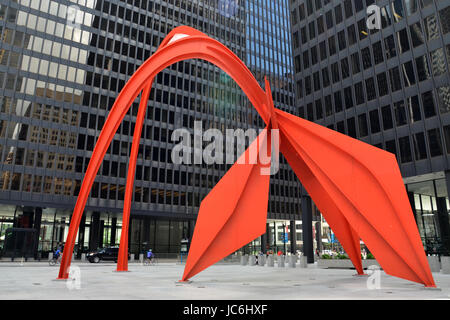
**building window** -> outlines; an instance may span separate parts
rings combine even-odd
[[[349,43],[349,45],[351,45],[355,44],[357,40],[356,38],[356,34],[354,25],[349,25],[351,26],[347,27],[347,35]]]
[[[372,66],[371,55],[369,47],[365,47],[367,48],[363,48],[361,52],[362,54],[363,68],[366,69]]]
[[[421,26],[420,22],[418,22],[410,26],[410,32],[411,36],[412,44],[414,48],[419,46],[423,44],[424,42],[424,35]]]
[[[365,80],[367,94],[367,98],[369,102],[370,101],[376,98],[376,95],[374,78],[369,78]]]
[[[323,41],[319,44],[319,48],[321,60],[322,61],[327,58],[326,43],[327,42]]]
[[[341,64],[342,78],[344,79],[348,77],[349,77],[350,73],[349,70],[348,58],[346,57],[341,60]]]
[[[403,70],[402,70],[404,82],[406,87],[410,86],[416,83],[416,80],[412,63],[412,61],[409,61],[403,64]]]
[[[343,109],[343,107],[341,93],[342,92],[338,91],[334,93],[334,98],[335,112],[337,113],[342,111]]]
[[[324,88],[330,85],[330,81],[329,76],[328,68],[324,68],[323,70],[322,68],[322,74],[323,86]]]
[[[384,39],[385,47],[386,59],[389,59],[396,56],[395,42],[393,36],[391,35]]]
[[[373,48],[374,64],[376,65],[384,61],[382,49],[381,41],[377,41],[379,42],[374,43],[372,47]]]
[[[431,157],[438,156],[442,155],[442,144],[439,129],[438,128],[434,129],[428,130],[428,138],[430,149],[430,153]]]
[[[378,91],[379,89],[379,96],[381,97],[389,93],[388,85],[387,80],[386,74],[387,73],[383,72],[377,75]]]
[[[317,119],[322,119],[323,117],[323,111],[321,99],[319,99],[315,101],[316,113],[316,119],[319,120]]]
[[[432,69],[433,75],[435,76],[439,76],[448,72],[446,70],[446,65],[444,55],[444,51],[442,47],[431,52],[430,53],[430,58]]]
[[[423,81],[431,78],[431,74],[427,59],[425,55],[424,55],[415,59],[416,67],[418,75],[419,81]]]
[[[438,99],[439,103],[439,108],[441,115],[450,111],[450,86],[444,86],[437,88]]]
[[[391,86],[391,91],[394,92],[401,89],[401,83],[399,71],[398,67],[395,67],[389,70]]]
[[[386,141],[386,151],[387,151],[394,154],[397,158],[396,145],[395,140],[390,140]]]
[[[411,121],[412,122],[420,121],[422,117],[421,116],[419,100],[418,96],[417,95],[412,97],[407,98],[407,108],[408,108]]]
[[[390,105],[387,105],[381,108],[382,115],[383,129],[384,130],[392,129],[393,127],[393,123],[392,114],[391,110]]]
[[[371,134],[380,132],[380,125],[378,111],[377,109],[376,109],[369,112],[370,125],[371,129]]]
[[[399,41],[399,45],[400,53],[403,53],[409,51],[410,49],[407,32],[406,29],[403,29],[398,32],[397,31]]]
[[[336,37],[332,36],[328,39],[329,51],[329,55],[331,56],[335,54],[336,52],[336,47],[335,38]]]
[[[357,105],[359,105],[364,103],[365,101],[364,96],[363,83],[361,82],[359,82],[354,85],[355,92],[356,104]]]
[[[360,136],[360,137],[364,137],[368,135],[368,129],[367,122],[367,118],[365,113],[358,115],[359,132]]]
[[[359,73],[361,71],[360,67],[359,58],[359,54],[360,53],[356,52],[355,53],[351,55],[352,70],[353,74]]]
[[[347,125],[348,135],[351,137],[356,138],[356,128],[355,119],[356,118],[352,117],[348,119],[347,120]]]
[[[416,12],[417,12],[418,7],[417,4],[417,0],[405,0],[405,7],[407,16],[414,14]]]
[[[409,136],[407,136],[399,138],[400,155],[400,159],[401,163],[405,163],[410,162],[412,161],[411,150],[410,141]]]
[[[345,31],[343,30],[338,33],[338,40],[339,50],[342,50],[346,48],[347,40],[346,42]]]
[[[396,121],[396,126],[401,126],[406,124],[407,123],[406,112],[405,108],[404,101],[399,101],[394,103],[394,110]]]
[[[332,79],[334,84],[335,83],[339,81],[340,81],[339,70],[339,66],[337,62],[336,62],[331,65]]]
[[[450,154],[450,125],[448,125],[443,127],[444,133],[445,142],[446,146],[447,154]]]
[[[345,134],[345,126],[344,121],[341,121],[337,123],[337,131],[341,133]]]
[[[432,39],[437,39],[439,36],[439,29],[436,17],[434,14],[429,16],[424,19],[424,28],[427,39],[427,41],[434,40]]]
[[[425,133],[421,132],[414,135],[413,136],[414,146],[415,156],[416,160],[419,160],[427,158],[426,146],[424,134]]]
[[[444,34],[446,34],[450,32],[450,6],[447,7],[439,11],[441,26],[443,35]]]
[[[326,95],[324,99],[325,99],[324,104],[325,102],[326,116],[331,116],[333,113],[332,103],[332,99],[331,95]]]
[[[345,106],[347,110],[348,109],[354,106],[353,102],[352,93],[351,87],[348,87],[344,89]]]
[[[432,91],[429,91],[422,94],[422,101],[424,112],[425,119],[436,115],[434,103],[433,95]]]
[[[352,16],[353,14],[352,4],[351,0],[346,0],[344,1],[344,5],[345,15],[346,19]]]

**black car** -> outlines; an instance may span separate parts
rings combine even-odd
[[[93,252],[88,253],[86,256],[89,262],[92,263],[98,263],[102,260],[107,261],[112,261],[117,262],[118,257],[119,247],[106,247],[108,248],[103,248]],[[128,259],[130,258],[130,254],[128,252]]]

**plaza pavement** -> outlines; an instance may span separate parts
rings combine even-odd
[[[0,262],[0,299],[53,299],[62,300],[85,299],[139,299],[194,300],[199,299],[216,300],[261,300],[356,299],[450,299],[450,274],[432,273],[435,281],[441,290],[425,290],[422,285],[387,275],[380,270],[380,289],[369,289],[367,285],[367,277],[357,277],[354,270],[346,269],[320,269],[312,264],[305,268],[286,268],[254,266],[243,266],[236,264],[217,264],[196,275],[191,283],[177,283],[183,273],[184,265],[174,262],[162,262],[153,266],[145,266],[138,263],[129,263],[129,272],[115,272],[115,264],[111,263],[90,264],[75,261],[74,265],[80,268],[79,287],[75,281],[68,285],[66,281],[55,281],[60,265],[51,267],[47,262]]]

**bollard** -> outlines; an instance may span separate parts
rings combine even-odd
[[[301,256],[300,259],[300,268],[307,268],[307,256]]]
[[[254,255],[250,255],[249,258],[249,265],[252,266],[256,265],[256,257]]]
[[[268,256],[267,259],[267,266],[270,267],[274,267],[274,258],[272,254]]]
[[[86,255],[87,254],[83,253],[81,255],[81,261],[84,262],[86,261]]]
[[[442,273],[446,274],[450,274],[450,257],[448,256],[441,256],[441,261]]]
[[[295,268],[296,266],[296,256],[294,255],[290,255],[289,258],[288,262],[288,266],[291,268]]]
[[[240,264],[244,266],[248,263],[248,255],[242,255],[241,257]]]
[[[48,259],[50,262],[53,258],[53,252],[49,252]]]
[[[140,254],[139,255],[139,263],[141,263],[141,265],[144,261],[144,254],[142,253]]]
[[[130,255],[130,262],[135,262],[135,254],[133,253],[131,254]]]
[[[440,268],[439,257],[437,256],[427,256],[428,262],[432,273],[433,272],[440,272]]]
[[[285,267],[285,256],[283,255],[279,255],[281,256],[278,256],[277,262],[277,266],[280,267]]]
[[[266,255],[260,255],[258,259],[258,265],[260,266],[264,266],[266,262]]]

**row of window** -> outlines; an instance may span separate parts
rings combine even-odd
[[[435,15],[427,16],[423,21],[424,28],[422,28],[421,22],[417,22],[407,28],[397,31],[395,37],[391,35],[383,39],[385,58],[387,60],[397,56],[396,47],[394,37],[398,42],[397,47],[400,54],[404,53],[423,44],[426,41],[437,39],[440,35]],[[341,50],[343,50],[347,47],[347,43],[350,46],[356,43],[356,37],[354,25],[350,25],[347,29],[347,39],[345,30],[338,31],[337,36],[332,36],[307,50],[301,54],[294,56],[294,65],[296,73],[301,72],[302,68],[306,69],[332,56]],[[370,47],[366,47],[361,49],[363,59],[364,69],[380,63],[384,61],[382,42],[380,40],[372,45],[373,55],[370,54]],[[450,20],[450,7],[441,11],[441,22],[442,20],[442,12],[446,12],[444,19]],[[294,32],[294,47],[300,45]],[[447,33],[450,31],[450,25],[442,32]],[[305,44],[307,40],[301,42]],[[373,56],[373,64],[371,58]]]
[[[425,118],[429,118],[436,115],[436,105],[434,91],[426,91],[421,94],[410,97],[405,100],[394,101],[392,109],[390,105],[383,106],[381,109],[382,113],[383,130],[393,129],[394,125],[398,127],[419,121]],[[332,95],[326,95],[323,100],[318,98],[314,103],[308,103],[306,109],[307,113],[306,116],[309,121],[319,120],[332,115],[335,113],[342,111],[342,99],[341,92],[337,91]],[[450,112],[450,86],[443,86],[436,89],[437,99],[437,103],[441,114]],[[370,113],[371,133],[376,133],[381,131],[380,123],[378,119],[378,110],[372,110]],[[360,116],[360,132],[359,137],[367,136],[368,132],[365,113]],[[356,138],[356,131],[348,131],[349,135]],[[300,108],[300,116],[304,117],[304,107]],[[355,90],[355,96],[362,93]],[[396,115],[393,118],[392,114]],[[344,97],[346,95],[344,90]]]
[[[314,0],[315,6],[313,6],[313,0],[307,0],[302,2],[299,6],[294,8],[291,11],[291,17],[292,25],[295,25],[331,2],[330,0]],[[419,2],[422,9],[427,7],[433,4],[433,0],[403,0],[393,0],[391,4],[388,8],[393,10],[397,15],[404,16],[405,12],[408,16],[417,12]],[[349,18],[355,14],[363,10],[365,5],[366,8],[375,3],[375,0],[344,0],[343,4],[345,19]],[[331,28],[335,24],[339,24],[343,19],[343,14],[341,5],[339,5],[330,10],[325,13],[328,28]],[[334,13],[334,22],[333,19],[333,11]],[[306,4],[306,10],[304,9]]]

